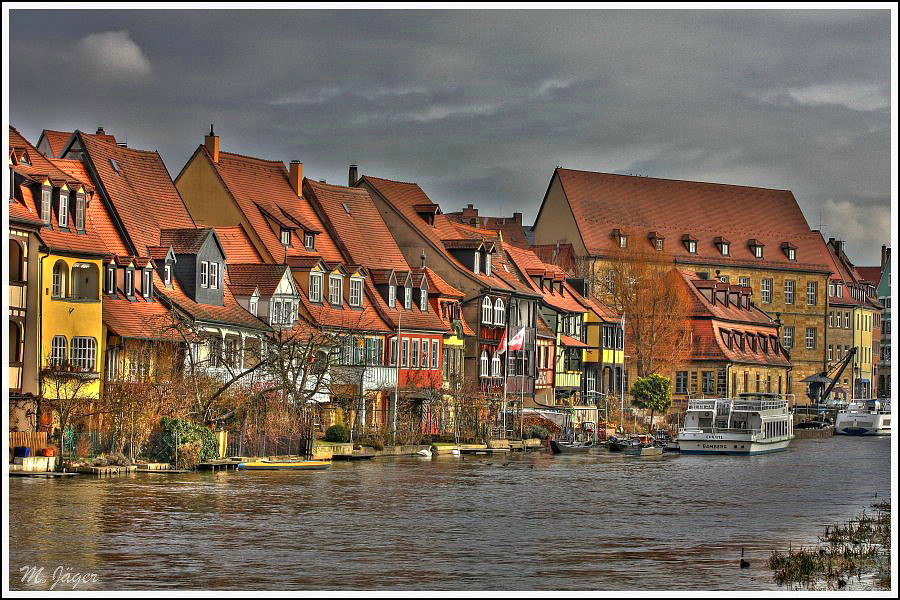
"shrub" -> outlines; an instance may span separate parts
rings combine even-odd
[[[194,447],[184,448],[197,442],[199,450],[193,466],[197,463],[218,458],[218,443],[214,433],[209,427],[199,425],[185,419],[164,417],[160,422],[160,428],[150,438],[146,454],[154,462],[163,462],[174,463],[176,442],[178,446],[179,464],[183,463],[181,455],[184,452],[192,452]]]
[[[345,443],[350,440],[350,432],[348,428],[342,425],[336,424],[330,427],[326,430],[324,440],[330,442]]]

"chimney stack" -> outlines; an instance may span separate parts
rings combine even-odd
[[[105,131],[102,125],[99,125],[97,129],[95,134],[98,135],[105,135]]]
[[[290,164],[289,178],[291,185],[298,197],[302,195],[303,165],[302,161],[292,160]]]
[[[354,164],[349,165],[349,175],[348,179],[350,188],[352,187],[357,183],[358,179],[358,165]]]
[[[219,157],[219,144],[220,146],[219,137],[214,133],[213,124],[211,124],[209,134],[204,139],[204,145],[210,154],[214,163],[218,163]]]
[[[513,219],[516,224],[521,225],[522,223],[522,213],[520,212],[514,212],[513,215]]]

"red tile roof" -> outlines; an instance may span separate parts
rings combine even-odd
[[[173,288],[165,288],[160,284],[157,288],[157,294],[165,300],[183,311],[196,321],[218,324],[231,325],[258,330],[267,330],[268,326],[245,309],[237,302],[230,289],[230,283],[228,279],[228,273],[226,270],[226,284],[224,288],[224,299],[223,306],[210,305],[197,303],[188,296],[180,286],[176,278],[173,278]]]
[[[726,264],[749,264],[818,271],[826,271],[828,262],[817,234],[811,230],[792,193],[788,191],[710,183],[640,177],[557,168],[556,172],[573,212],[584,244],[590,253],[600,255],[614,249],[613,230],[618,229],[628,235],[630,247],[651,246],[647,236],[653,230],[665,239],[665,251],[679,260],[712,262]],[[713,240],[720,236],[731,240],[730,257],[723,257]],[[754,237],[764,244],[764,259],[756,259],[747,243]],[[786,241],[797,246],[797,261],[789,261],[781,247]],[[698,240],[696,255],[689,253],[682,240],[687,233]]]
[[[140,150],[120,146],[107,140],[107,136],[99,136],[77,132],[90,168],[99,178],[98,183],[108,196],[112,209],[124,226],[124,233],[135,245],[138,254],[148,255],[148,247],[160,245],[160,230],[166,228],[194,228],[195,224],[173,183],[162,159],[157,152]]]
[[[47,141],[50,147],[52,153],[52,157],[58,157],[72,136],[74,132],[59,131],[44,129],[42,135]]]
[[[292,246],[286,249],[266,217],[266,212],[280,221],[291,217],[313,231],[324,231],[321,221],[307,200],[297,195],[290,183],[288,171],[281,161],[272,161],[225,152],[219,152],[219,161],[215,163],[206,148],[201,145],[197,151],[216,171],[273,260],[280,263],[286,256],[321,256],[328,261],[341,261],[340,252],[327,234],[316,235],[316,248],[312,252],[303,246],[302,235],[292,234]]]
[[[566,276],[558,267],[542,262],[533,251],[512,246],[505,246],[506,252],[522,274],[521,280],[535,292],[541,295],[545,303],[557,310],[567,312],[587,312],[589,307],[585,299],[573,288],[564,282],[562,294],[551,286],[543,289],[528,274],[533,273],[540,273],[545,277],[558,281]]]
[[[269,264],[228,264],[228,274],[231,290],[236,296],[249,296],[253,294],[254,290],[259,289],[260,295],[267,298],[274,294],[289,267],[285,265]]]
[[[880,282],[882,275],[882,267],[878,266],[859,266],[855,268],[863,280],[874,283],[877,286]]]
[[[517,213],[519,217],[468,216],[464,211],[445,213],[450,220],[478,228],[496,232],[505,243],[527,249],[530,245],[525,230],[521,220],[521,214]]]
[[[216,227],[215,230],[225,252],[228,264],[256,264],[264,262],[262,258],[253,245],[242,225],[230,227]]]
[[[142,299],[132,302],[119,293],[115,296],[104,296],[102,304],[103,316],[103,322],[113,333],[124,338],[157,340],[180,341],[180,336],[171,326],[172,320],[168,309],[162,302],[147,302]]]
[[[201,249],[204,242],[213,230],[212,228],[201,228],[189,227],[191,228],[165,229],[161,229],[159,233],[159,243],[163,246],[170,246],[176,254],[197,254]]]

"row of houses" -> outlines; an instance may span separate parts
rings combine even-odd
[[[363,175],[351,164],[346,186],[305,178],[302,165],[226,152],[212,128],[173,181],[158,152],[130,148],[100,128],[94,133],[44,130],[35,146],[10,126],[9,349],[11,428],[30,429],[53,422],[41,409],[41,399],[53,393],[41,376],[49,367],[64,367],[83,381],[86,392],[99,399],[110,380],[157,377],[191,359],[210,372],[250,370],[271,336],[303,326],[337,334],[336,362],[356,375],[319,393],[316,400],[327,404],[335,394],[359,399],[364,427],[387,427],[396,395],[424,399],[461,391],[487,399],[502,397],[534,411],[580,410],[585,420],[599,420],[598,406],[625,393],[637,372],[629,361],[623,314],[602,284],[625,250],[643,245],[674,259],[671,284],[684,291],[688,342],[671,374],[676,398],[761,391],[797,394],[802,380],[843,356],[848,343],[861,349],[852,379],[853,396],[873,393],[880,335],[884,278],[852,266],[839,243],[810,230],[790,192],[556,169],[533,228],[524,227],[521,217],[482,217],[474,206],[447,214],[418,184]],[[165,365],[149,347],[179,346],[176,363]],[[190,335],[168,324],[187,323]]]

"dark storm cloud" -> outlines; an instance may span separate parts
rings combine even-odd
[[[554,166],[793,189],[813,228],[822,223],[828,235],[846,238],[857,261],[873,263],[890,234],[890,14],[886,11],[523,12],[352,11],[329,12],[183,11],[13,11],[11,15],[11,113],[14,124],[34,141],[43,127],[61,129],[104,127],[136,147],[159,148],[174,175],[214,121],[226,150],[285,160],[303,159],[309,177],[344,183],[347,163],[359,162],[363,173],[417,181],[449,211],[473,201],[487,213],[521,211],[533,219]]]

